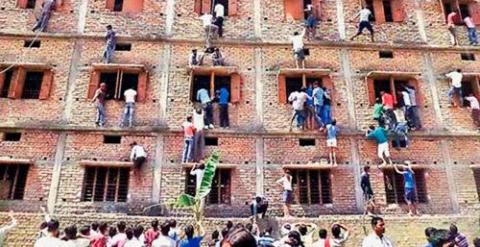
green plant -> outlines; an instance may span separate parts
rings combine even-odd
[[[195,197],[187,194],[183,194],[178,197],[174,206],[174,207],[179,208],[191,208],[193,213],[194,219],[197,227],[201,227],[201,223],[203,219],[203,203],[206,196],[210,193],[212,184],[215,174],[217,166],[220,157],[217,151],[215,150],[205,163],[204,175],[203,176],[200,187],[196,188],[196,192]]]

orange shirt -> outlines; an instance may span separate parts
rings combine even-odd
[[[193,138],[195,130],[195,129],[192,122],[185,121],[187,122],[184,122],[182,126],[184,130],[184,136],[187,138]]]
[[[393,109],[394,105],[394,99],[392,95],[388,93],[385,93],[382,97],[382,102],[385,108],[389,109]]]

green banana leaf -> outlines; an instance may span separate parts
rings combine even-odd
[[[210,193],[212,184],[214,178],[217,165],[219,162],[220,156],[216,150],[208,159],[205,164],[205,168],[203,178],[201,184],[199,188],[197,188],[196,199],[200,199],[200,200],[204,198]]]
[[[189,207],[193,207],[195,204],[195,199],[193,196],[186,194],[181,194],[177,199],[175,203],[175,207],[182,208]]]

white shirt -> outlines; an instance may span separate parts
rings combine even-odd
[[[124,247],[143,247],[144,245],[141,241],[134,237],[132,239],[127,241],[123,246]]]
[[[134,90],[132,89],[128,89],[124,92],[125,102],[128,103],[135,103],[135,98],[137,94],[138,93]]]
[[[191,170],[190,175],[192,175],[196,176],[196,189],[197,189],[201,186],[201,182],[203,178],[204,174],[204,169],[196,169],[192,171]]]
[[[406,122],[405,118],[405,114],[403,110],[399,108],[398,108],[394,110],[394,114],[397,122],[402,123]]]
[[[152,247],[175,247],[176,243],[171,238],[164,236],[160,235],[157,239],[152,242]]]
[[[289,181],[286,176],[284,176],[278,180],[277,183],[282,183],[283,189],[285,190],[292,191],[292,185],[291,180]]]
[[[470,107],[473,109],[480,109],[480,107],[479,102],[477,98],[473,96],[469,96],[464,98],[470,102]]]
[[[308,96],[305,92],[292,92],[289,97],[288,100],[293,103],[292,104],[294,110],[303,110],[304,108],[304,104],[307,100],[308,99],[312,97]]]
[[[368,8],[366,8],[362,9],[359,13],[360,18],[360,22],[369,22],[369,18],[372,13],[371,12]]]
[[[407,91],[403,91],[401,92],[402,94],[403,101],[405,106],[411,106],[410,96],[408,92]]]
[[[201,130],[205,127],[204,122],[204,113],[202,109],[200,115],[195,109],[193,112],[193,124],[196,130]]]
[[[304,48],[304,44],[303,40],[305,33],[305,29],[301,34],[292,36],[291,35],[290,39],[293,45],[293,48],[296,52],[296,50],[300,50]]]
[[[35,242],[34,247],[63,247],[64,242],[57,238],[51,237],[52,236],[47,236],[39,239]]]
[[[79,238],[81,237],[78,238],[74,241],[76,241],[76,247],[89,247],[90,245],[90,240],[86,238]]]
[[[219,3],[215,5],[214,11],[216,15],[216,17],[224,17],[224,6],[221,4]]]
[[[130,158],[132,161],[134,158],[145,157],[146,159],[147,155],[145,149],[141,146],[140,145],[136,145],[132,148]]]
[[[74,240],[70,240],[66,241],[62,241],[62,247],[77,247],[77,242]]]
[[[416,97],[416,93],[414,89],[412,88],[407,87],[407,89],[406,89],[408,92],[409,93],[411,106],[417,106]]]
[[[371,233],[370,235],[364,238],[362,245],[362,247],[392,247],[394,246],[390,239],[384,235],[382,238],[378,237],[375,233]]]
[[[200,17],[200,18],[203,22],[203,26],[206,27],[208,27],[212,22],[213,16],[210,14],[205,14]]]
[[[122,242],[126,241],[127,237],[125,233],[117,233],[113,238],[109,239],[108,243],[107,241],[107,246],[115,246]]]
[[[456,71],[454,71],[447,74],[445,75],[452,80],[452,86],[456,88],[461,88],[462,84],[461,83],[463,78],[463,74]]]

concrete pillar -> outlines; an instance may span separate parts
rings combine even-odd
[[[161,183],[162,165],[164,162],[164,139],[163,135],[158,135],[156,139],[155,156],[154,160],[153,161],[153,175],[152,196],[152,203],[160,203]]]
[[[262,20],[261,22],[262,16],[262,0],[254,0],[253,3],[254,10],[253,8],[254,15],[254,30],[255,36],[256,38],[260,38],[262,37],[261,26]]]
[[[50,187],[47,204],[47,208],[49,215],[54,213],[56,201],[58,193],[58,189],[60,180],[62,164],[63,164],[64,150],[65,150],[67,134],[63,132],[59,134],[59,135],[56,147],[56,151],[54,160],[54,164],[52,173],[52,177]]]
[[[169,36],[172,34],[172,30],[175,16],[175,0],[167,0],[166,9],[166,14],[165,33],[168,37]]]
[[[77,25],[78,33],[84,33],[86,22],[86,17],[88,10],[88,0],[81,0],[79,7],[78,14],[78,23]]]
[[[171,50],[172,49],[170,44],[166,44],[164,47],[162,56],[159,58],[159,62],[160,66],[157,67],[156,73],[161,73],[160,89],[158,97],[159,99],[159,119],[164,123],[164,119],[167,115],[166,110],[167,112],[168,96],[169,73],[170,66]]]
[[[350,137],[351,153],[351,158],[352,164],[351,166],[353,170],[354,178],[355,190],[355,194],[356,204],[358,212],[363,212],[364,208],[364,201],[363,192],[360,185],[360,181],[362,166],[361,164],[359,151],[357,141],[353,136],[351,139]]]
[[[356,129],[355,103],[355,98],[353,93],[355,89],[352,81],[352,77],[349,57],[349,53],[347,49],[341,49],[340,51],[341,67],[341,72],[343,75],[344,80],[346,85],[346,92],[348,115],[349,120],[348,123],[348,127],[352,129]]]
[[[434,73],[433,65],[432,56],[431,52],[427,52],[423,54],[423,58],[425,66],[424,77],[426,79],[425,81],[428,85],[428,87],[430,90],[432,102],[433,107],[436,121],[435,123],[436,125],[436,129],[443,129],[444,127],[444,120],[442,114],[438,92],[436,80]]]
[[[346,38],[346,29],[345,24],[344,9],[343,0],[336,0],[336,6],[337,22],[337,26],[339,35],[341,40],[345,40]]]
[[[64,100],[65,100],[64,109],[62,117],[63,121],[67,122],[71,119],[72,111],[73,104],[75,100],[73,94],[74,96],[75,87],[79,72],[80,63],[83,44],[83,40],[74,40],[74,45],[70,61],[69,73],[68,78],[68,82],[66,85],[66,94]],[[92,123],[94,120],[92,118]]]
[[[423,42],[427,42],[427,37],[426,33],[424,15],[423,10],[419,1],[420,0],[416,0],[415,3],[415,14],[417,21],[416,21],[420,36],[421,37]]]
[[[255,48],[255,99],[256,115],[255,124],[258,126],[263,126],[263,117],[264,113],[263,102],[263,75],[262,56],[262,52],[261,48],[257,47],[259,48]]]
[[[457,188],[455,183],[455,179],[452,168],[453,164],[450,154],[448,140],[444,139],[440,141],[441,152],[443,156],[444,164],[447,178],[448,188],[449,188],[448,192],[448,196],[451,200],[452,208],[454,213],[458,213],[460,212],[458,199],[457,192]]]
[[[257,137],[256,140],[256,194],[259,195],[265,195],[264,184],[264,141],[263,137]]]

